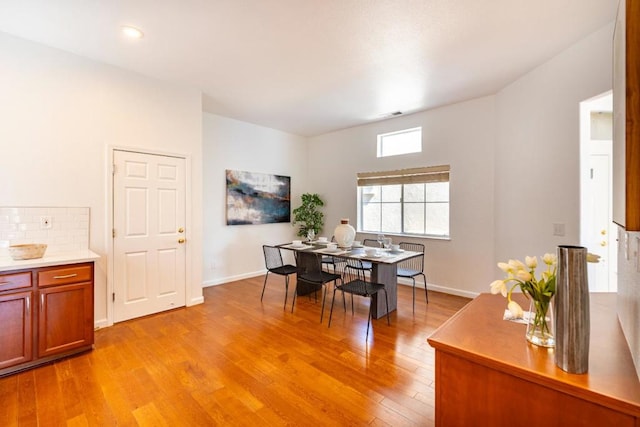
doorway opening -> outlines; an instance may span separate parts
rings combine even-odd
[[[617,292],[617,246],[615,240],[616,231],[612,219],[612,155],[613,107],[612,92],[610,91],[580,103],[580,198],[581,202],[580,211],[580,235],[581,245],[587,247],[589,252],[600,256],[600,263],[588,263],[589,287],[591,292]]]

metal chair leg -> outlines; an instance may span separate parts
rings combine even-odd
[[[335,293],[337,288],[334,288],[332,300],[330,311],[330,315],[328,323],[328,328],[329,328],[331,324],[333,308],[335,300]],[[344,294],[343,292],[343,296],[344,298]]]
[[[423,277],[425,293],[426,301],[428,304],[428,295],[427,286],[426,275],[423,273],[421,273]]]
[[[389,308],[388,301],[388,295],[386,289],[381,289],[383,290],[385,294],[385,298],[387,313],[387,318],[388,326],[390,326]]]
[[[369,296],[370,300],[369,308],[368,319],[366,335],[366,340],[368,340],[368,335],[371,322],[371,318],[372,316],[371,311],[371,307],[373,304],[373,299],[371,295],[370,297]]]
[[[322,299],[321,317],[320,321],[322,324],[323,319],[325,303],[326,299],[327,289],[327,284],[323,285],[324,289],[323,300]]]
[[[291,312],[292,314],[295,306],[295,305],[297,294],[297,281],[296,283],[296,287],[295,287],[293,299],[292,304]]]
[[[415,281],[415,277],[412,277],[413,284],[412,288],[413,298],[412,297],[413,303],[413,313],[415,313],[415,287],[416,283]]]
[[[284,305],[283,310],[286,310],[286,306],[288,295],[289,280],[289,276],[287,274],[285,277],[285,294]]]
[[[267,273],[266,273],[263,285],[263,288],[261,296],[261,301],[263,300],[264,292],[265,292],[266,284],[269,272],[268,270]]]

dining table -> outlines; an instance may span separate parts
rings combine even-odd
[[[377,254],[372,256],[367,254],[364,249],[370,247],[339,247],[334,250],[326,248],[329,242],[307,241],[298,245],[291,243],[280,244],[279,248],[295,251],[298,267],[317,265],[317,255],[346,259],[350,258],[370,262],[372,266],[370,277],[371,282],[383,284],[387,292],[388,304],[388,311],[393,313],[397,308],[397,269],[400,262],[416,257],[423,256],[423,252],[417,252],[402,250],[393,251],[388,248],[378,248]],[[377,319],[387,315],[387,306],[384,298],[378,298],[379,293],[372,297],[371,313],[373,318]],[[318,290],[318,284],[305,283],[298,279],[298,295],[304,295]]]

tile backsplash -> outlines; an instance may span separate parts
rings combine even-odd
[[[0,206],[0,256],[8,256],[8,249],[10,245],[30,243],[43,243],[48,245],[46,255],[52,255],[72,251],[85,250],[89,248],[89,231],[90,211],[89,207],[22,207]]]

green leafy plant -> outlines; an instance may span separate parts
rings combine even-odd
[[[293,210],[293,220],[292,225],[300,223],[297,235],[301,237],[306,237],[308,230],[313,230],[316,235],[318,235],[322,229],[324,224],[324,214],[318,209],[324,205],[324,203],[321,199],[318,194],[312,194],[306,193],[301,195],[302,204]]]

